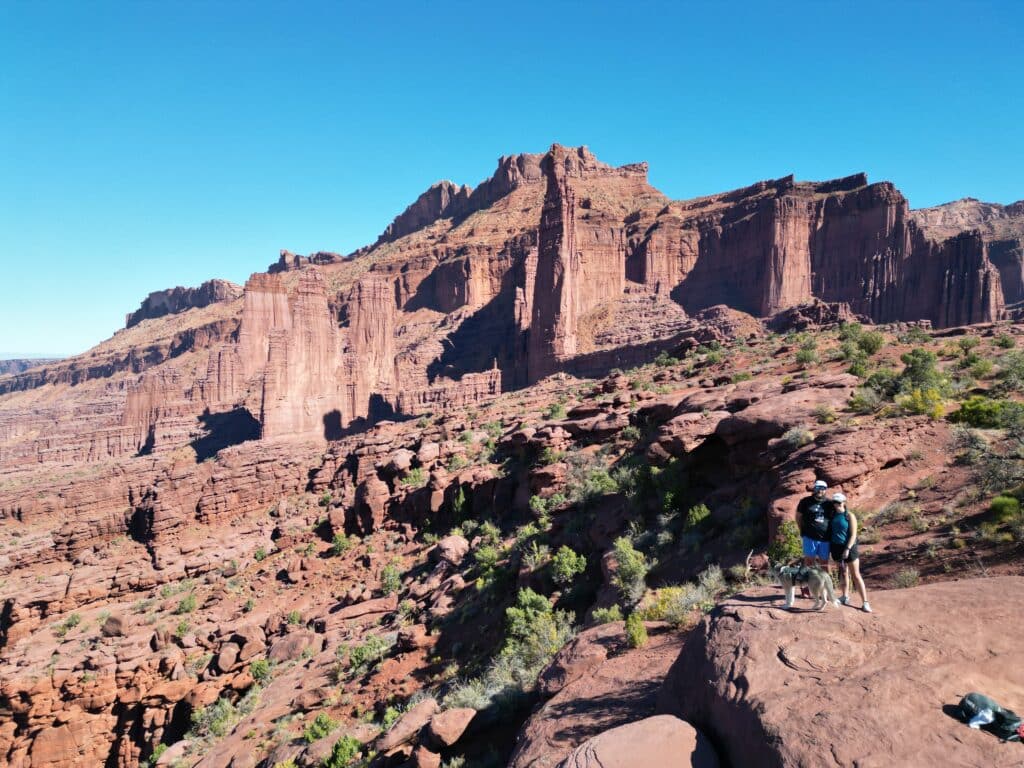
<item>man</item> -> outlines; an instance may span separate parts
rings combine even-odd
[[[801,499],[797,508],[796,518],[802,539],[802,548],[805,565],[819,567],[827,572],[829,567],[830,547],[830,520],[832,516],[832,504],[826,498],[827,483],[819,479],[813,483],[812,495]],[[805,597],[810,594],[804,586],[801,591]]]

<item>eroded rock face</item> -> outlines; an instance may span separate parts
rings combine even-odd
[[[1024,578],[1000,577],[933,584],[909,589],[871,593],[872,615],[850,607],[818,613],[781,610],[781,590],[762,589],[726,600],[689,639],[668,676],[658,699],[658,710],[688,720],[722,746],[729,764],[746,766],[865,765],[1010,765],[1017,757],[1019,745],[1003,744],[986,732],[972,730],[943,712],[969,690],[982,690],[999,701],[1018,701],[1024,686],[1024,673],[1012,661],[1019,647],[1017,618],[1024,607]]]
[[[151,293],[142,303],[139,309],[126,316],[126,327],[129,328],[147,319],[152,319],[182,312],[195,308],[201,308],[217,302],[231,301],[242,296],[242,287],[225,280],[216,279],[205,282],[196,288],[187,288],[179,287]]]

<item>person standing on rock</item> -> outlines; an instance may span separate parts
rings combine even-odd
[[[872,612],[867,596],[865,585],[859,569],[859,554],[857,545],[858,525],[856,517],[846,506],[846,495],[836,492],[831,499],[834,512],[829,529],[830,535],[830,550],[832,558],[837,561],[841,570],[842,580],[842,595],[839,602],[844,605],[849,605],[849,579],[851,570],[862,601],[862,611]]]
[[[809,567],[820,567],[827,571],[829,567],[829,551],[830,521],[833,513],[832,504],[826,497],[827,483],[819,479],[814,482],[811,496],[801,499],[798,504],[796,516],[802,539],[802,549],[804,557],[804,564]],[[802,596],[809,596],[808,588],[802,587]]]

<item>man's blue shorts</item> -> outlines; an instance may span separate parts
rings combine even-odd
[[[830,547],[828,541],[821,541],[802,536],[803,548],[803,554],[807,557],[816,557],[827,562],[830,555]]]

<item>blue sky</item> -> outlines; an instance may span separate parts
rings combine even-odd
[[[240,282],[275,260],[279,249],[349,251],[370,241],[429,184],[443,177],[474,185],[491,173],[499,154],[543,150],[552,142],[589,145],[606,163],[649,161],[651,183],[675,198],[699,196],[794,172],[799,178],[829,178],[865,170],[873,180],[891,179],[917,208],[969,195],[1004,204],[1024,197],[1024,144],[1021,140],[1024,4],[1015,2],[837,3],[539,3],[87,2],[5,2],[0,9],[0,353],[78,353],[112,334],[149,291],[221,277]]]

